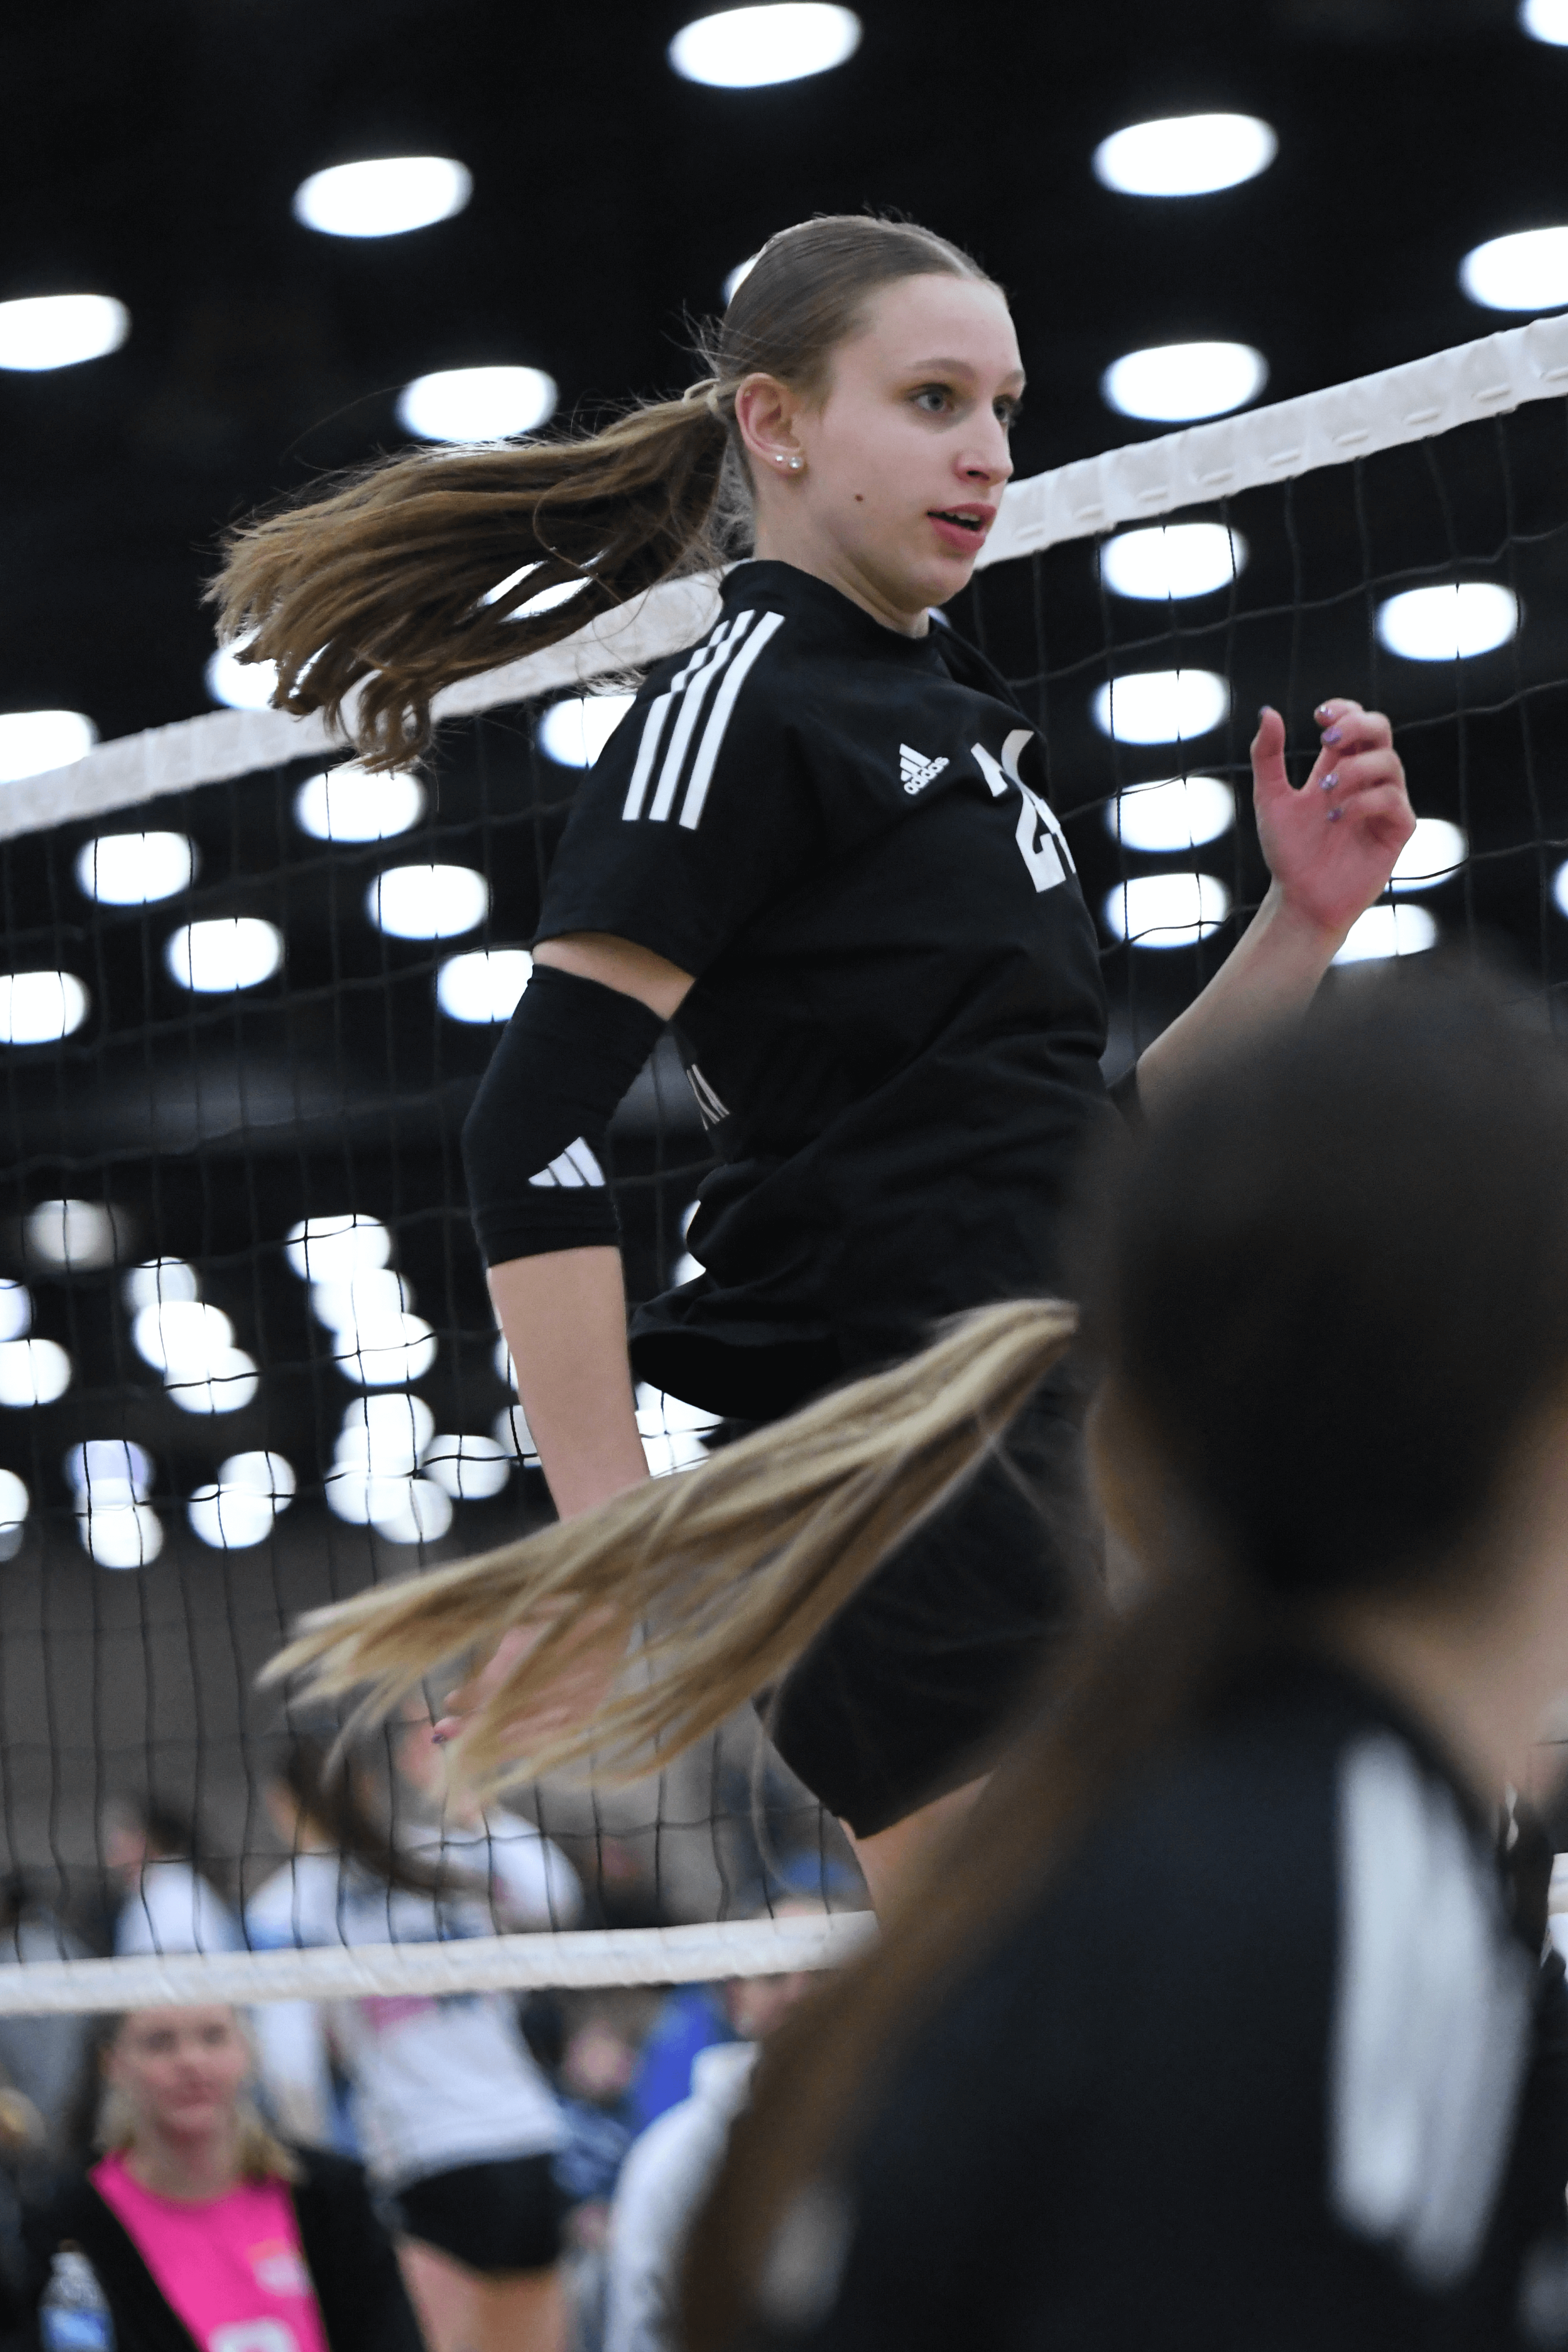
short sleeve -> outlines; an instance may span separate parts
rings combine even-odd
[[[785,665],[790,621],[776,611],[741,610],[727,615],[702,644],[651,677],[587,778],[562,839],[547,884],[536,939],[586,929],[628,939],[698,975],[760,910],[791,885],[814,839],[811,791],[789,716]]]

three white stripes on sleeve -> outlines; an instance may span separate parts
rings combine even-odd
[[[719,683],[689,774],[679,823],[693,830],[700,819],[718,756],[737,697],[752,666],[785,616],[746,611],[723,623],[690,657],[647,714],[622,816],[631,822],[641,816],[672,708],[679,704],[647,814],[651,821],[668,820],[693,739],[712,688]],[[533,1188],[603,1188],[606,1180],[598,1158],[581,1136],[527,1181]]]
[[[637,821],[646,813],[651,822],[668,820],[693,741],[710,693],[713,698],[689,772],[678,821],[682,827],[694,830],[700,819],[718,757],[740,689],[753,663],[784,622],[784,614],[746,611],[723,623],[692,656],[648,709],[623,812],[624,821]],[[662,745],[663,757],[649,803],[648,793]],[[666,744],[664,740],[673,710],[676,717]]]

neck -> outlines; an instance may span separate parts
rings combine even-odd
[[[1562,1528],[1568,1524],[1568,1435],[1561,1402],[1555,1399],[1524,1433],[1498,1486],[1508,1506],[1451,1565],[1452,1572],[1440,1585],[1414,1591],[1342,1596],[1326,1614],[1331,1638],[1346,1659],[1402,1699],[1446,1748],[1458,1770],[1485,1804],[1496,1803],[1508,1786],[1528,1787],[1540,1777],[1531,1767],[1544,1719],[1568,1689],[1568,1612],[1565,1609]]]
[[[125,2154],[126,2168],[137,2183],[151,2192],[174,2201],[205,2202],[219,2199],[239,2185],[238,2130],[233,2125],[204,2140],[173,2139],[154,2129],[139,2133],[134,2144]]]
[[[820,544],[815,535],[802,529],[794,514],[776,516],[758,512],[753,552],[757,559],[783,562],[826,583],[890,631],[911,637],[924,637],[931,628],[929,608],[907,609],[890,598],[873,576],[837,548]]]
[[[1348,1664],[1389,1691],[1426,1725],[1478,1800],[1489,1806],[1500,1801],[1506,1788],[1530,1785],[1532,1751],[1548,1711],[1568,1683],[1562,1627],[1545,1622],[1526,1595],[1492,1593],[1443,1609],[1405,1604],[1383,1597],[1341,1601],[1327,1619],[1331,1644]]]

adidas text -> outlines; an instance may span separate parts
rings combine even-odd
[[[900,777],[905,793],[915,795],[935,779],[950,763],[946,757],[930,759],[906,744],[900,747]]]

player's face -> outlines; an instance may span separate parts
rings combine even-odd
[[[203,2141],[227,2127],[249,2070],[249,2052],[231,2008],[214,2006],[184,2009],[162,2009],[135,2011],[124,2022],[105,2061],[105,2076],[126,2095],[139,2126],[169,2139]]]
[[[995,517],[1003,487],[1013,470],[1008,431],[1025,380],[1012,320],[1001,293],[988,285],[934,274],[900,281],[879,294],[863,331],[836,352],[828,393],[819,407],[801,412],[795,428],[805,464],[798,478],[778,484],[783,499],[799,500],[799,517],[825,543],[825,551],[891,614],[912,615],[945,603],[965,585]]]

